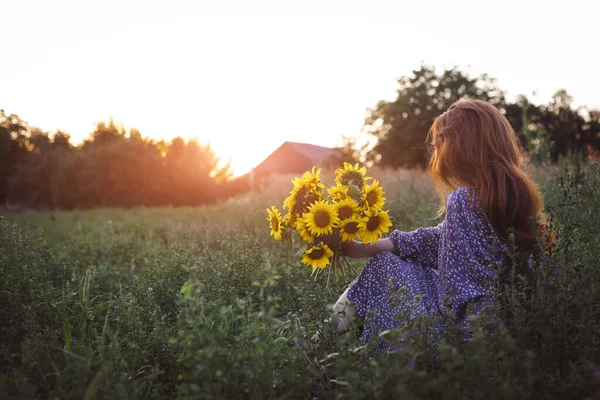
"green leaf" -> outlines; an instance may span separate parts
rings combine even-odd
[[[291,251],[292,247],[292,238],[290,233],[288,230],[284,230],[282,234],[282,241],[289,251]]]
[[[98,371],[98,372],[90,383],[83,398],[83,400],[91,400],[96,398],[99,391],[99,390],[103,375],[102,370]]]
[[[182,287],[180,290],[182,294],[184,299],[188,299],[193,297],[194,295],[195,289],[194,285],[190,282],[186,282]]]
[[[348,183],[348,195],[353,198],[355,198],[360,197],[362,193],[361,192],[360,188],[353,183]]]
[[[2,374],[0,374],[0,392],[4,393],[8,393],[8,386],[7,379],[6,375]]]
[[[86,346],[75,346],[71,351],[71,353],[76,355],[84,359],[90,363],[92,363],[94,357],[94,353],[93,350]]]
[[[65,348],[67,351],[71,351],[71,340],[72,342],[71,330],[70,326],[67,320],[65,320],[64,325],[65,346]]]

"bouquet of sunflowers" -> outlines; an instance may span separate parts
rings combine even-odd
[[[340,254],[343,243],[358,239],[360,242],[372,244],[379,240],[392,224],[387,212],[383,210],[385,203],[384,192],[378,181],[366,176],[366,168],[344,162],[344,168],[336,169],[335,186],[327,186],[321,179],[321,170],[314,167],[299,177],[293,178],[293,188],[282,206],[288,212],[282,215],[275,205],[267,209],[272,236],[277,240],[284,240],[291,249],[293,237],[300,238],[304,245],[297,254],[305,265],[312,267],[312,275],[316,277],[330,265],[328,281],[333,269],[334,275],[345,275],[345,266],[354,269],[347,259]]]

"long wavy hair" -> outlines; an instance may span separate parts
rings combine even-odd
[[[445,213],[446,194],[462,185],[475,189],[479,203],[497,234],[502,240],[507,241],[511,230],[515,233],[519,244],[529,247],[536,242],[536,237],[545,226],[543,211],[543,199],[536,184],[524,171],[522,154],[518,144],[517,137],[508,120],[492,105],[484,101],[464,99],[456,102],[444,113],[435,120],[429,132],[429,138],[433,151],[429,163],[430,173],[441,200],[439,215]]]

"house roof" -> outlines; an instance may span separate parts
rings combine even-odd
[[[317,166],[321,165],[332,156],[342,156],[341,150],[329,148],[311,144],[286,141],[258,165],[252,170],[256,173],[260,175],[276,173],[297,173],[311,168],[311,166]]]
[[[329,148],[311,144],[294,142],[286,142],[282,145],[287,145],[294,149],[297,152],[308,158],[310,160],[315,164],[317,164],[332,156],[338,156],[341,154],[339,149]]]

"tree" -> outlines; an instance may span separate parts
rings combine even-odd
[[[565,89],[560,89],[554,94],[549,104],[543,108],[541,123],[548,132],[551,139],[555,144],[553,148],[553,159],[557,160],[559,156],[564,156],[571,152],[580,153],[585,151],[585,146],[590,142],[591,138],[581,129],[585,124],[585,120],[578,110],[572,108],[572,98]]]
[[[64,187],[61,183],[72,184],[69,180],[65,181],[65,169],[64,165],[70,155],[74,150],[70,143],[70,136],[64,132],[58,131],[52,136],[36,127],[31,127],[26,137],[28,153],[26,157],[20,162],[15,171],[8,180],[9,194],[9,202],[38,208],[43,207],[57,208],[61,206],[60,201]]]
[[[529,154],[531,161],[537,164],[546,165],[551,162],[551,150],[553,146],[553,143],[549,136],[547,131],[543,125],[530,123],[528,116],[528,110],[530,105],[525,101],[522,108],[522,131],[516,131],[521,133],[522,140],[524,143],[524,147]]]
[[[113,121],[106,123],[100,122],[81,147],[72,147],[69,134],[58,131],[53,136],[36,128],[29,128],[14,115],[2,119],[1,138],[5,138],[7,145],[0,147],[0,151],[21,154],[20,158],[3,157],[2,162],[11,161],[10,173],[5,176],[6,194],[11,202],[34,208],[68,209],[75,208],[153,206],[166,205],[195,205],[213,202],[226,195],[233,195],[240,185],[228,186],[230,175],[229,166],[218,167],[219,160],[209,146],[177,138],[169,143],[152,141],[135,129],[127,131],[123,127],[118,128]]]
[[[108,124],[102,122],[98,122],[94,131],[90,134],[90,138],[84,145],[94,144],[95,145],[106,145],[126,139],[126,132],[123,126],[117,127],[114,122],[111,118]],[[136,130],[135,132],[140,133]]]
[[[210,147],[201,145],[194,140],[186,142],[178,136],[172,140],[167,149],[165,160],[165,170],[166,178],[165,182],[166,196],[170,199],[170,203],[176,205],[191,205],[215,201],[220,195],[218,186],[213,177],[218,171],[218,159]]]
[[[434,67],[422,64],[420,69],[413,71],[411,76],[398,79],[397,98],[393,101],[380,101],[375,108],[369,110],[365,122],[365,130],[376,137],[377,143],[369,154],[369,160],[391,167],[426,167],[428,156],[425,144],[428,132],[435,118],[447,109],[453,102],[466,97],[485,100],[497,106],[502,106],[504,102],[504,93],[498,88],[494,79],[485,74],[478,77],[471,77],[465,72],[455,67],[437,74]]]
[[[14,114],[6,115],[4,111],[0,109],[0,203],[4,204],[7,200],[9,192],[9,178],[16,172],[18,165],[26,160],[28,153],[28,143],[26,135],[27,129],[27,124]]]
[[[600,110],[586,110],[589,116],[588,121],[583,127],[584,131],[589,132],[589,136],[591,137],[591,142],[589,146],[589,152],[597,154],[600,149]]]
[[[517,133],[521,134],[521,144],[535,155],[539,153],[537,147],[538,139],[544,141],[550,156],[550,161],[555,162],[560,158],[571,153],[580,153],[585,156],[596,151],[600,148],[599,136],[600,130],[597,121],[598,111],[572,107],[572,98],[565,89],[561,89],[556,91],[549,103],[538,105],[531,104],[526,96],[519,96],[514,103],[509,103],[505,105],[506,116]],[[525,120],[527,125],[522,125]]]
[[[352,164],[363,161],[369,146],[366,144],[359,144],[357,136],[352,136],[342,135],[341,140],[341,144],[336,148],[341,152],[340,156],[332,157],[324,162],[324,167],[336,168],[345,162]]]

